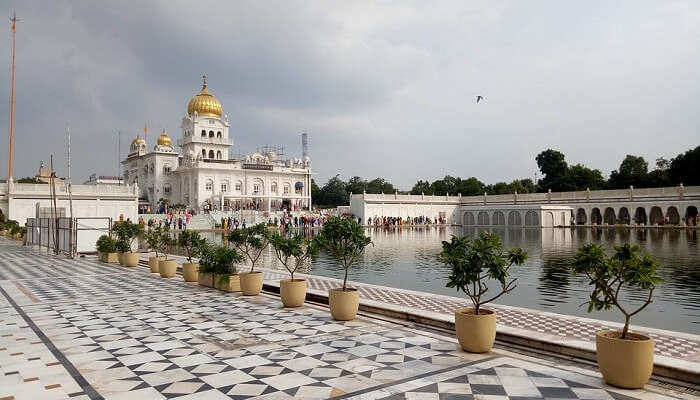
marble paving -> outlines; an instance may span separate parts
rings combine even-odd
[[[605,386],[594,369],[514,354],[501,349],[480,356],[461,351],[453,338],[410,325],[399,325],[364,316],[350,322],[334,322],[325,308],[310,305],[295,309],[283,309],[278,298],[271,295],[246,297],[182,282],[181,278],[163,279],[144,268],[125,268],[103,264],[90,259],[66,260],[0,239],[0,400],[39,399],[306,399],[340,398],[369,399],[488,399],[562,398],[579,399],[658,399],[690,396],[653,386],[635,392]]]

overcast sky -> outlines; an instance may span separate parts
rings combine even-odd
[[[562,151],[570,163],[583,163],[609,174],[627,153],[642,155],[652,164],[657,156],[671,157],[700,143],[700,1],[442,1],[438,2],[286,1],[211,2],[147,1],[22,1],[3,1],[0,16],[9,17],[14,8],[19,16],[16,85],[15,178],[35,174],[40,161],[54,152],[60,174],[65,174],[65,125],[71,123],[74,183],[93,173],[114,175],[117,168],[117,130],[122,131],[122,155],[146,121],[151,128],[149,148],[162,127],[175,139],[189,99],[200,90],[201,74],[208,74],[210,91],[219,99],[230,119],[235,152],[252,152],[261,144],[284,144],[287,156],[301,156],[300,132],[308,131],[315,178],[321,184],[331,176],[384,177],[407,190],[419,179],[435,179],[447,175],[478,178],[488,183],[532,176],[536,171],[535,154],[549,147]],[[9,21],[5,20],[0,91],[9,97],[11,41]],[[6,178],[9,101],[0,105],[0,177]],[[475,96],[483,95],[487,100],[476,105]]]

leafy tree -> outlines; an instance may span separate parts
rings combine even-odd
[[[609,310],[614,306],[625,315],[625,324],[621,334],[621,339],[626,339],[631,317],[639,313],[651,303],[654,289],[662,280],[656,273],[657,264],[652,260],[648,254],[640,255],[640,247],[627,244],[615,247],[615,255],[608,257],[600,245],[589,243],[580,248],[572,262],[573,271],[587,276],[594,287],[588,303],[588,311]],[[628,311],[627,307],[623,305],[619,297],[622,286],[648,291],[648,295],[641,306],[633,311]]]
[[[498,182],[495,184],[491,185],[487,185],[486,190],[487,193],[492,194],[498,195],[503,194],[509,194],[513,193],[512,186],[504,182]]]
[[[656,168],[658,170],[667,170],[670,168],[671,162],[663,157],[658,157],[655,162]]]
[[[166,228],[161,230],[160,237],[158,241],[158,245],[161,251],[164,255],[166,260],[168,260],[168,255],[171,251],[172,247],[176,245],[177,243],[176,239],[173,236],[168,228]]]
[[[411,194],[417,195],[424,194],[428,195],[432,194],[432,191],[430,182],[428,181],[419,180],[413,187],[411,191]]]
[[[511,182],[511,186],[514,192],[521,193],[534,193],[538,190],[532,179],[526,178],[524,179],[517,179]]]
[[[277,233],[272,233],[271,242],[278,260],[283,264],[290,274],[291,281],[294,281],[294,273],[300,268],[308,263],[318,252],[318,248],[315,242],[310,239],[306,238],[301,235],[296,235],[290,238],[285,238]]]
[[[270,235],[264,222],[253,226],[241,229],[233,229],[228,235],[227,240],[234,245],[234,247],[248,259],[251,265],[250,271],[252,274],[255,265],[260,259],[270,240]]]
[[[545,192],[550,189],[553,191],[559,191],[568,171],[568,164],[566,163],[564,154],[558,151],[550,149],[547,149],[536,156],[537,165],[544,177],[538,181],[539,190]]]
[[[120,252],[129,252],[131,251],[134,240],[143,233],[143,228],[140,224],[133,223],[127,220],[128,221],[120,221],[115,223],[112,228],[117,238],[117,250]]]
[[[621,164],[618,170],[612,171],[609,179],[608,186],[613,189],[618,188],[628,188],[629,186],[640,187],[645,187],[647,182],[648,164],[642,156],[627,155]]]
[[[353,219],[333,216],[327,219],[318,235],[314,237],[314,246],[323,249],[336,259],[339,264],[344,268],[344,277],[342,290],[346,291],[347,276],[349,267],[353,265],[363,253],[366,247],[372,243],[370,238],[365,236],[365,230]]]
[[[323,203],[318,203],[320,204],[333,207],[341,205],[348,205],[348,199],[346,187],[346,183],[337,175],[328,180],[321,190],[323,194],[321,195]]]
[[[441,180],[436,180],[431,184],[431,188],[434,195],[444,196],[448,193],[457,194],[457,178],[447,175]]]
[[[367,193],[377,194],[382,193],[394,193],[395,191],[394,185],[382,178],[375,178],[367,183]]]
[[[512,265],[520,265],[527,259],[527,253],[520,248],[515,248],[507,252],[503,248],[498,236],[484,231],[480,237],[472,240],[467,237],[458,237],[453,235],[450,242],[442,241],[443,250],[440,254],[442,261],[451,267],[451,273],[446,286],[460,290],[468,296],[474,305],[474,314],[479,315],[480,307],[515,289],[516,278],[508,281],[509,270]],[[488,279],[495,279],[501,284],[501,291],[487,300],[482,298],[489,289],[484,281]]]
[[[606,182],[600,170],[588,168],[581,164],[577,164],[570,167],[566,176],[566,186],[568,186],[573,190],[585,190],[589,188],[592,190],[604,189]]]
[[[162,233],[163,229],[159,226],[155,225],[157,226],[151,227],[144,232],[144,238],[149,248],[153,249],[156,257],[159,257],[159,251],[161,247],[160,241],[162,237]]]
[[[46,184],[49,182],[45,182],[35,177],[23,177],[25,178],[21,178],[16,181],[18,183],[38,184]]]
[[[353,176],[355,177],[350,178],[346,185],[346,190],[349,196],[349,193],[360,194],[367,190],[368,183],[362,177],[357,176]]]
[[[696,148],[689,150],[682,154],[680,154],[671,161],[668,173],[670,181],[674,186],[682,183],[686,186],[696,185],[700,185],[700,157],[700,146],[696,147]]]
[[[481,195],[486,191],[486,185],[475,177],[471,177],[465,180],[458,178],[455,189],[451,193],[455,194],[460,193],[464,196],[468,196]]]
[[[205,239],[201,238],[200,233],[190,230],[185,230],[179,233],[178,240],[178,245],[184,249],[187,257],[188,263],[192,263],[192,258],[200,256],[200,250],[205,242]]]

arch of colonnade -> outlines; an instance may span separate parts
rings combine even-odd
[[[631,225],[644,225],[648,226],[659,225],[696,225],[698,212],[700,204],[689,202],[661,202],[648,204],[632,203],[625,203],[577,204],[573,205],[576,225],[612,225],[616,224]]]

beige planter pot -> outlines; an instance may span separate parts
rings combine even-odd
[[[264,273],[257,271],[252,272],[239,273],[240,281],[240,286],[242,294],[246,296],[253,296],[257,295],[261,292],[263,285],[263,279]]]
[[[194,282],[198,281],[199,269],[199,263],[183,263],[182,266],[183,278],[185,282]]]
[[[620,332],[603,330],[596,333],[596,352],[599,368],[605,380],[608,384],[623,388],[635,389],[644,387],[652,375],[654,358],[654,340],[647,336],[628,332],[628,337],[635,340],[625,340],[619,339]]]
[[[176,276],[177,266],[177,261],[173,259],[164,259],[159,261],[159,273],[161,277],[166,278],[170,278]]]
[[[98,260],[101,262],[107,262],[107,253],[99,252],[98,253]]]
[[[241,292],[240,278],[238,274],[230,275],[226,275],[214,274],[214,286],[216,289],[228,292]]]
[[[214,274],[209,272],[199,272],[198,275],[198,281],[199,285],[201,285],[209,287],[214,287]]]
[[[119,263],[119,254],[117,253],[105,253],[106,262],[105,260],[105,262],[113,264],[115,263]]]
[[[132,252],[129,252],[125,253],[121,253],[120,258],[120,264],[127,267],[137,267],[140,259],[140,254],[138,253]]]
[[[293,281],[290,279],[285,279],[280,281],[280,296],[284,307],[299,307],[304,304],[306,293],[306,281],[303,279],[296,279]]]
[[[344,291],[341,288],[329,289],[329,304],[332,317],[336,320],[345,321],[353,320],[358,312],[359,306],[359,290],[349,288]]]
[[[482,353],[490,351],[493,345],[495,338],[497,321],[495,312],[482,308],[479,315],[474,315],[474,308],[463,308],[455,311],[455,325],[456,335],[462,349],[469,352],[476,353]]]
[[[159,271],[159,263],[160,261],[165,259],[165,257],[159,256],[157,257],[149,257],[149,262],[150,272],[153,273],[158,273]]]

